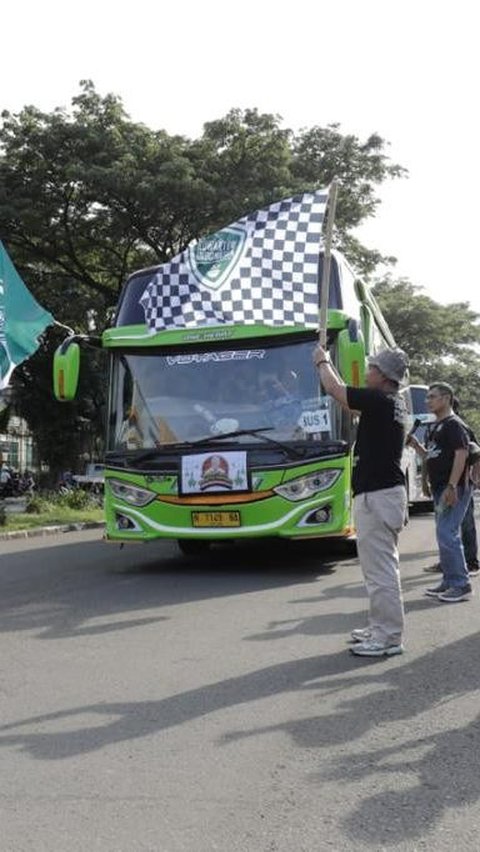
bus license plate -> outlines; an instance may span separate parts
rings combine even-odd
[[[240,512],[236,511],[208,512],[199,511],[197,512],[192,512],[192,523],[193,527],[240,527],[241,523]]]

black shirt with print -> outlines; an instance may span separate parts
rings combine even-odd
[[[405,441],[406,427],[406,408],[403,398],[397,393],[387,393],[375,389],[347,387],[347,399],[349,408],[361,412],[354,452],[356,460],[352,476],[352,487],[354,495],[366,492],[370,492],[405,484],[405,478],[400,464]]]
[[[465,426],[458,417],[452,415],[434,424],[427,431],[426,442],[427,455],[426,459],[428,476],[433,491],[444,489],[449,481],[454,461],[455,451],[459,449],[468,449],[468,436]],[[460,481],[461,486],[464,482],[464,475]]]

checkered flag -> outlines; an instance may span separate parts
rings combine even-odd
[[[232,324],[264,324],[274,326],[295,325],[318,329],[319,319],[319,286],[318,269],[323,221],[328,199],[328,190],[320,190],[281,201],[241,218],[230,226],[192,243],[171,261],[158,267],[140,300],[145,312],[146,322],[152,332],[174,328],[190,328],[207,325]]]

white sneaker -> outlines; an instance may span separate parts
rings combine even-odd
[[[370,628],[366,627],[367,628],[356,628],[351,631],[351,639],[355,642],[362,642],[366,640],[371,638],[371,632]]]
[[[404,650],[402,644],[387,644],[374,639],[368,639],[357,643],[350,649],[352,654],[362,656],[378,657],[385,656],[392,656],[402,654]]]

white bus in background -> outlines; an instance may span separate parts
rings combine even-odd
[[[412,447],[406,447],[404,451],[403,466],[406,478],[408,499],[410,504],[415,505],[423,504],[433,508],[432,499],[428,489],[428,484],[426,475],[425,464]],[[428,411],[426,396],[429,387],[425,385],[410,385],[402,391],[405,401],[408,415],[407,426],[407,432],[412,429],[416,421],[421,421],[415,432],[415,436],[420,442],[424,443],[427,426],[435,420],[435,416]]]

